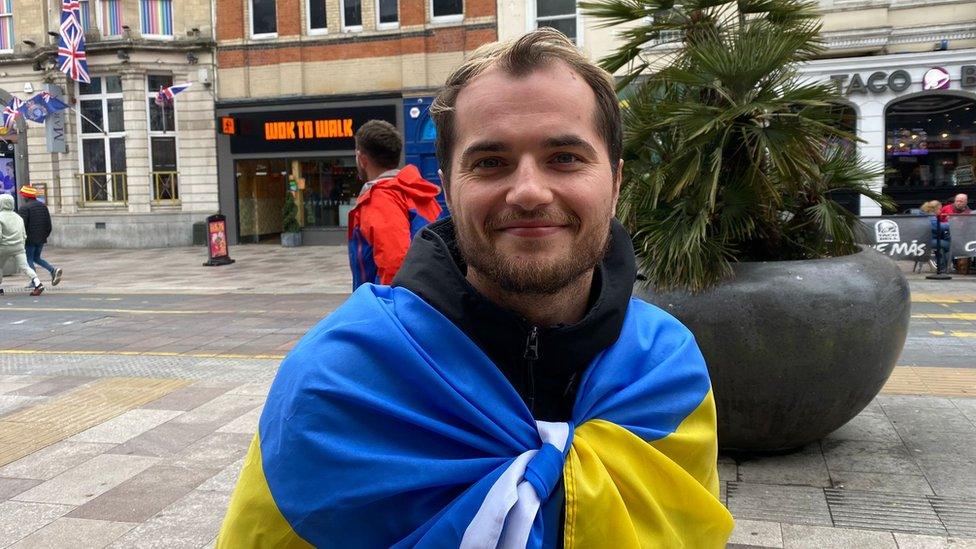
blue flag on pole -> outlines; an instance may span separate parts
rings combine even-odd
[[[24,101],[17,110],[28,120],[42,124],[49,115],[68,108],[68,105],[48,92],[43,91]]]

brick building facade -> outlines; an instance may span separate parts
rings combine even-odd
[[[229,237],[248,243],[276,238],[281,229],[281,208],[288,193],[297,198],[305,243],[336,243],[345,242],[345,221],[361,185],[356,177],[352,138],[341,132],[316,131],[306,135],[289,129],[328,127],[330,123],[356,128],[370,118],[386,119],[402,130],[406,139],[406,161],[418,164],[429,178],[436,178],[432,130],[426,112],[432,94],[442,85],[450,71],[478,46],[496,40],[496,3],[491,0],[217,0],[217,114],[223,125],[217,139],[221,211],[228,217]]]

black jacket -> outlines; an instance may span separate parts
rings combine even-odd
[[[465,279],[466,266],[456,246],[454,228],[450,218],[427,226],[414,240],[392,285],[409,289],[442,313],[478,345],[502,372],[521,396],[538,421],[569,421],[582,374],[596,355],[617,340],[623,323],[636,275],[634,253],[630,238],[620,224],[613,221],[609,251],[596,269],[587,313],[577,324],[535,328],[518,315],[493,303],[476,291]]]
[[[18,211],[24,221],[26,232],[26,245],[40,245],[45,244],[52,231],[52,224],[50,215],[46,205],[34,199],[27,198],[21,206]]]

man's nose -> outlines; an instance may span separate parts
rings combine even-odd
[[[534,159],[523,159],[514,173],[512,182],[505,201],[510,205],[528,211],[532,211],[550,204],[553,200],[553,194],[550,189],[548,180],[542,168],[538,166]]]

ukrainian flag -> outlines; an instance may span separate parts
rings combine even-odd
[[[307,335],[285,359],[274,382],[221,531],[218,547],[552,547],[558,543],[560,523],[564,547],[724,547],[734,522],[718,498],[717,453],[714,403],[704,362],[691,334],[671,316],[641,301],[631,300],[619,341],[596,357],[582,380],[571,423],[536,422],[517,393],[484,353],[446,318],[408,290],[367,284]]]

